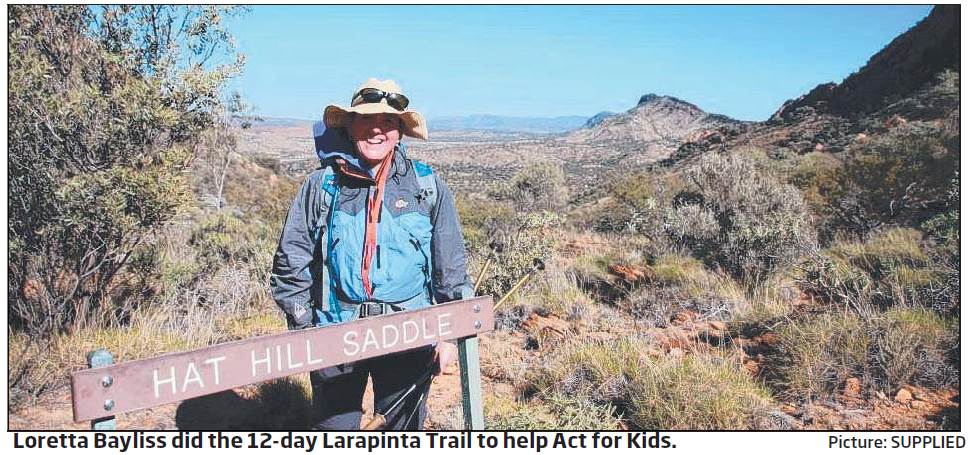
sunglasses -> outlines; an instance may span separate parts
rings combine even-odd
[[[359,98],[364,103],[378,103],[383,99],[387,98],[387,104],[398,111],[404,111],[409,103],[408,98],[401,94],[395,93],[385,92],[381,90],[373,88],[364,88],[355,95],[352,101],[354,105]]]

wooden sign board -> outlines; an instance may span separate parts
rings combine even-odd
[[[72,392],[74,420],[80,422],[196,397],[255,383],[415,348],[436,342],[465,338],[494,329],[493,301],[491,297],[478,297],[428,307],[423,309],[389,314],[336,325],[275,334],[188,351],[79,371],[72,375]]]

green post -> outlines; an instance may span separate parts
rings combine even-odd
[[[87,357],[88,367],[93,368],[102,367],[112,365],[114,362],[113,356],[106,349],[98,349],[88,353]],[[111,431],[116,430],[116,422],[114,416],[109,416],[99,419],[93,420],[91,424],[92,430],[97,431]],[[113,383],[114,379],[110,376],[105,376],[101,381],[102,387],[109,388]],[[109,399],[104,404],[105,409],[109,410],[114,407],[114,402]]]
[[[462,401],[464,416],[465,430],[471,430],[480,431],[484,430],[484,420],[481,387],[481,379],[479,349],[479,341],[477,336],[472,336],[458,341],[462,391]]]

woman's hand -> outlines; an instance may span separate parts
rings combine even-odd
[[[446,342],[439,342],[436,346],[433,361],[435,365],[435,375],[448,374],[455,374],[451,367],[456,364],[458,353],[457,347],[454,344]]]

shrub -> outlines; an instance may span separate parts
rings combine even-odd
[[[672,254],[666,254],[656,259],[648,269],[650,277],[647,283],[628,292],[619,305],[638,319],[659,327],[666,327],[676,313],[685,310],[693,311],[705,319],[724,320],[729,319],[744,306],[745,299],[744,292],[731,278],[708,270],[699,260],[691,257]]]
[[[456,207],[461,224],[463,237],[467,248],[473,252],[486,251],[490,243],[509,233],[519,226],[512,226],[516,217],[516,213],[508,203],[462,197],[457,194],[456,199]]]
[[[749,375],[731,362],[721,357],[704,357],[696,355],[689,355],[679,359],[670,359],[660,362],[659,368],[648,370],[645,378],[635,382],[632,395],[635,405],[629,416],[632,426],[645,429],[657,428],[714,430],[723,429],[755,429],[756,420],[770,406],[770,396],[766,389],[752,380]]]
[[[483,282],[479,294],[490,294],[494,296],[500,296],[509,291],[514,283],[533,267],[536,259],[546,259],[554,249],[557,237],[553,234],[555,228],[561,225],[561,217],[549,212],[527,214],[518,219],[522,222],[514,232],[498,236],[497,243],[502,244],[502,252],[492,252],[488,250],[477,252],[480,257],[486,257],[490,254],[495,255],[487,277]]]
[[[932,311],[925,309],[909,309],[893,308],[886,312],[883,317],[873,327],[874,346],[871,350],[870,361],[873,365],[876,388],[885,391],[894,391],[906,384],[917,384],[937,388],[953,385],[959,381],[958,357],[953,350],[958,346],[958,330],[956,325]]]
[[[939,295],[934,298],[934,302],[946,302],[946,308],[934,307],[939,311],[959,312],[960,282],[960,205],[959,173],[951,180],[947,203],[947,211],[932,218],[922,225],[922,229],[927,233],[927,237],[933,241],[933,247],[930,252],[931,261],[939,270],[939,274],[944,284]]]
[[[540,403],[530,402],[526,403],[517,401],[513,398],[488,395],[484,407],[486,417],[485,422],[487,430],[511,430],[526,431],[559,429],[558,419],[547,407]]]
[[[959,167],[959,145],[954,143],[954,136],[958,140],[960,131],[952,132],[919,122],[910,122],[887,133],[859,143],[850,148],[844,167],[837,175],[838,187],[833,196],[836,218],[840,225],[853,232],[864,235],[884,225],[916,226],[946,210],[949,185]]]
[[[570,195],[564,172],[560,166],[547,162],[539,162],[530,165],[515,174],[508,183],[498,185],[491,193],[496,198],[502,200],[511,200],[516,210],[529,211],[560,211],[567,205]]]
[[[834,217],[832,196],[838,189],[838,174],[843,165],[841,160],[831,153],[814,151],[796,158],[793,168],[789,173],[787,181],[800,190],[807,205],[817,221],[819,237],[826,243],[831,241],[837,227]]]
[[[686,189],[675,197],[677,204],[668,221],[671,235],[710,265],[719,266],[741,281],[749,289],[753,289],[774,274],[791,266],[814,248],[814,235],[807,209],[798,190],[788,184],[782,184],[747,160],[739,156],[705,155],[697,164],[685,170]]]
[[[606,205],[600,209],[595,218],[593,227],[600,231],[642,235],[651,240],[653,252],[660,253],[667,249],[666,223],[669,216],[671,196],[681,184],[676,177],[661,177],[645,172],[635,172],[610,179],[609,190],[610,199]]]
[[[534,400],[523,402],[512,399],[493,397],[486,401],[486,430],[497,430],[534,431],[540,430],[575,431],[597,429],[618,430],[620,420],[615,416],[614,409],[609,405],[596,404],[587,399],[554,394],[542,401]]]
[[[565,319],[578,319],[584,314],[588,306],[593,304],[592,299],[577,284],[577,279],[574,273],[568,270],[564,270],[559,264],[552,263],[547,265],[545,273],[538,279],[537,290],[530,300],[534,304],[535,309],[543,313],[550,313]]]
[[[249,220],[259,220],[272,228],[276,232],[271,236],[274,245],[294,197],[299,190],[302,180],[282,176],[244,156],[234,156],[229,167],[224,189],[226,202]],[[206,192],[201,187],[199,192]]]

